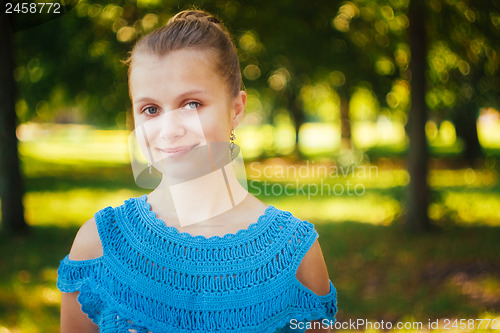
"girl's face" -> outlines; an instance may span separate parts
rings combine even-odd
[[[228,84],[217,72],[210,52],[191,49],[180,49],[161,57],[148,54],[137,55],[133,62],[129,80],[130,94],[132,100],[136,131],[140,141],[144,139],[150,162],[169,161],[180,161],[200,147],[205,147],[214,143],[228,143],[231,130],[235,128],[241,119],[246,101],[246,94],[242,91],[235,97],[230,94]]]

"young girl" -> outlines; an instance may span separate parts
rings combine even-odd
[[[191,10],[178,13],[163,27],[142,38],[135,46],[129,59],[129,85],[138,142],[152,167],[160,171],[163,177],[160,185],[148,195],[127,200],[122,206],[105,208],[84,224],[77,234],[70,252],[61,262],[58,272],[58,287],[62,291],[61,314],[61,332],[256,332],[328,332],[324,319],[331,323],[336,312],[336,290],[330,282],[314,226],[272,206],[267,206],[246,191],[238,182],[231,166],[235,157],[234,132],[242,117],[246,102],[246,93],[241,90],[241,75],[236,51],[227,31],[216,18],[202,11]]]

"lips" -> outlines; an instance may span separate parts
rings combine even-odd
[[[175,158],[180,157],[186,154],[199,145],[197,144],[193,144],[195,145],[181,146],[170,148],[159,149],[159,151],[160,151],[168,157],[171,158]]]

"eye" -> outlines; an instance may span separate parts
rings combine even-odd
[[[158,108],[154,106],[149,106],[145,108],[144,107],[143,112],[149,115],[154,115],[158,113]]]
[[[200,105],[200,103],[198,102],[193,102],[195,101],[191,102],[190,102],[186,104],[183,108],[189,110],[196,110]]]

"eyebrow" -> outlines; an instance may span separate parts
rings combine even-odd
[[[191,95],[200,94],[206,94],[207,92],[207,90],[203,89],[195,89],[183,93],[176,97],[177,100],[182,100]],[[140,98],[134,100],[133,103],[134,104],[138,104],[144,102],[150,102],[155,100],[154,98],[146,97],[138,97]]]

